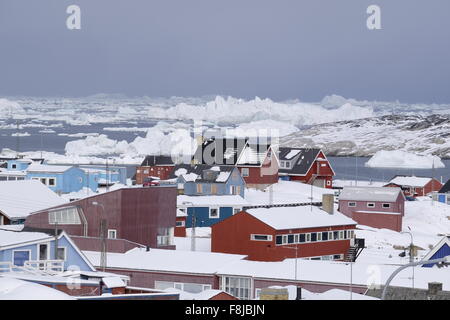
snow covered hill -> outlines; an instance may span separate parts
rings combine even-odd
[[[281,138],[281,145],[295,147],[321,147],[327,155],[338,156],[354,155],[359,156],[371,156],[380,150],[401,150],[419,154],[432,154],[444,158],[450,158],[450,114],[434,114],[430,115],[388,115],[377,117],[315,125]]]

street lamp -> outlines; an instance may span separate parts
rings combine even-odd
[[[291,249],[295,250],[295,281],[297,281],[297,271],[298,267],[297,269],[298,252],[298,246],[290,247],[292,246],[284,246],[283,248]]]
[[[403,270],[409,267],[412,267],[420,265],[429,264],[438,264],[442,263],[445,266],[450,265],[450,255],[447,256],[442,258],[441,258],[430,260],[424,260],[416,262],[412,262],[408,264],[402,266],[395,270],[387,280],[382,293],[381,300],[385,300],[387,291],[388,288],[390,283],[397,274]]]
[[[103,204],[96,201],[93,201],[91,204],[95,206],[100,206],[102,209],[102,213],[100,223],[100,232],[102,249],[101,250],[101,258],[100,265],[102,269],[104,273],[106,268],[107,262],[107,253],[106,255],[107,250],[106,237],[106,232],[107,222],[104,216],[105,216],[105,210]]]
[[[411,229],[408,225],[409,232],[407,231],[400,232],[403,234],[409,234],[411,238],[410,249],[409,248],[410,261],[408,262],[412,263],[414,261],[413,252],[413,245],[414,247],[413,240],[413,236],[411,230]],[[414,281],[415,274],[414,265],[412,268],[413,275],[412,276],[412,288],[414,289],[415,284]]]
[[[191,205],[192,207],[193,212],[192,216],[191,237],[191,251],[196,251],[196,244],[195,237],[196,239],[195,228],[196,222],[195,211],[195,207],[193,203],[188,201],[181,202],[183,206]],[[188,209],[186,206],[186,214],[188,210]]]

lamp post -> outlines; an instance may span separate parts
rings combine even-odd
[[[284,246],[284,248],[291,249],[295,250],[295,280],[297,283],[297,272],[298,266],[297,268],[298,252],[298,246],[290,247],[292,246]]]
[[[183,206],[191,205],[192,207],[193,212],[192,216],[191,237],[191,251],[196,251],[196,242],[195,237],[196,239],[195,229],[196,221],[195,212],[195,208],[193,203],[192,202],[184,201],[186,202],[182,202]],[[186,214],[188,210],[188,207],[186,207]]]
[[[106,268],[107,262],[107,256],[106,251],[107,253],[106,234],[107,222],[104,216],[105,216],[105,210],[103,204],[100,203],[96,201],[92,201],[92,205],[96,206],[100,206],[102,208],[102,212],[100,224],[100,228],[101,246],[102,246],[101,253],[101,258],[100,265],[102,269],[104,273]]]
[[[381,300],[385,300],[387,291],[388,288],[390,283],[397,274],[406,268],[420,265],[429,264],[435,264],[442,263],[446,266],[450,264],[450,255],[447,256],[442,258],[441,258],[429,260],[424,260],[416,262],[413,262],[402,266],[395,270],[387,280],[382,293]]]
[[[411,231],[405,231],[400,233],[405,234],[409,234],[411,238],[411,240],[409,252],[410,257],[409,262],[412,263],[413,263],[414,259],[413,254],[413,246],[414,248],[413,240],[413,236],[410,228],[408,225],[408,229]],[[414,290],[415,284],[414,278],[415,276],[415,270],[413,265],[412,267],[412,287]]]

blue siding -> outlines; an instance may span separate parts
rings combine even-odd
[[[184,184],[184,194],[189,196],[196,195],[212,195],[212,184],[216,185],[217,192],[213,195],[232,195],[232,186],[240,187],[240,191],[239,195],[244,198],[245,194],[245,182],[237,168],[234,168],[229,178],[225,183],[221,183],[189,182],[185,182],[183,178],[180,177],[177,182]],[[202,185],[202,192],[200,193],[197,192],[197,187],[198,183]]]
[[[77,251],[70,243],[64,235],[58,241],[58,247],[66,247],[66,260],[64,264],[65,270],[69,268],[84,271],[91,271],[89,266],[82,257]],[[30,250],[30,260],[38,260],[38,244],[26,245],[0,251],[0,262],[13,262],[13,251]],[[55,239],[47,242],[40,242],[44,244],[48,243],[50,244],[49,249],[49,259],[54,261],[55,257]]]
[[[443,194],[439,194],[438,197],[438,201],[442,203],[447,203],[447,195]]]
[[[26,177],[29,181],[33,178],[52,178],[56,179],[56,186],[47,186],[53,191],[59,193],[65,193],[76,192],[82,189],[86,184],[85,178],[86,179],[84,171],[77,167],[73,167],[62,173],[60,172],[56,173],[52,172],[28,172]]]
[[[23,161],[15,160],[11,160],[7,161],[7,169],[13,171],[23,171],[27,169],[29,165],[29,163]],[[13,168],[13,165],[17,166],[15,167],[17,168]]]
[[[442,258],[447,256],[450,255],[450,247],[445,243],[429,260]],[[423,267],[431,267],[435,264],[426,264],[428,265],[423,265]]]
[[[216,223],[221,221],[233,215],[233,207],[219,207],[219,218],[210,218],[209,215],[210,207],[188,207],[187,210],[186,227],[191,229],[192,225],[192,215],[195,214],[196,220],[196,227],[209,227]],[[218,208],[216,205],[214,208]]]

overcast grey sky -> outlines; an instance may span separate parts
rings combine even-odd
[[[450,103],[450,0],[198,0],[0,0],[0,95],[59,96],[83,96],[99,93],[122,93],[132,96],[196,96],[214,94],[231,95],[244,98],[267,97],[277,100],[296,98],[306,101],[317,101],[332,93],[359,99],[380,100],[399,100],[403,102]],[[80,5],[82,12],[82,30],[71,30],[66,29],[66,7],[71,4]],[[382,30],[368,30],[366,26],[366,8],[374,3],[381,7]]]

